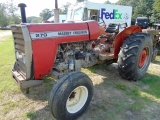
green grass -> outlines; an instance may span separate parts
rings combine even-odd
[[[35,120],[37,116],[36,112],[32,111],[26,113],[25,112],[24,117],[31,119],[29,120]]]
[[[142,110],[145,106],[145,102],[142,100],[140,99],[138,100],[133,104],[130,105],[129,108],[130,109],[133,111],[136,111],[137,112]]]
[[[0,33],[2,33],[10,31],[11,30],[0,30]]]
[[[4,105],[3,109],[2,109],[4,114],[6,115],[8,113],[13,109],[19,106],[19,103],[17,102],[10,101]]]
[[[0,77],[1,75],[0,80],[0,107],[1,105],[0,109],[2,112],[0,113],[4,116],[9,113],[9,112],[17,107],[19,103],[14,101],[11,101],[6,98],[6,96],[9,96],[15,94],[20,91],[18,87],[12,78],[11,73],[12,68],[14,63],[14,52],[12,36],[8,36],[2,39],[5,39],[1,45],[0,43]]]
[[[160,77],[158,76],[153,75],[149,74],[146,75],[148,76],[142,79],[142,83],[145,85],[148,85],[150,89],[144,90],[144,92],[148,92],[147,93],[155,96],[156,97],[160,98]]]
[[[139,114],[143,113],[143,110],[146,109],[152,109],[147,106],[153,104],[151,103],[156,103],[157,105],[157,107],[160,103],[160,86],[159,88],[160,82],[160,69],[159,69],[156,70],[158,71],[155,71],[151,68],[149,69],[147,73],[141,80],[141,81],[136,82],[127,81],[121,82],[121,80],[115,82],[113,77],[110,77],[110,74],[114,74],[115,70],[111,71],[110,67],[108,67],[105,65],[98,65],[87,69],[85,69],[85,73],[91,75],[98,72],[96,71],[98,70],[107,72],[111,73],[106,76],[105,81],[109,80],[108,81],[107,83],[101,83],[103,84],[107,87],[114,88],[124,94],[122,96],[127,96],[128,99],[125,99],[121,101],[120,98],[121,96],[118,96],[114,98],[113,99],[114,102],[108,101],[106,105],[105,103],[103,104],[97,105],[97,109],[102,109],[103,111],[107,111],[108,114],[107,115],[109,120],[116,119],[121,119],[117,116],[119,116],[119,114],[124,114],[125,111],[130,111],[134,114]],[[160,56],[157,56],[156,61],[152,63],[156,64],[154,65],[159,65],[159,66],[155,66],[158,68],[159,67],[160,68],[160,60]],[[152,115],[156,114],[154,112],[152,113],[148,113],[148,115],[147,116]],[[132,82],[130,83],[134,85],[132,86],[128,86],[129,82]],[[112,106],[111,110],[109,107],[110,107],[110,103]],[[143,116],[144,119],[146,116]],[[109,81],[112,80],[112,82]],[[154,66],[150,66],[153,67],[154,67]]]
[[[159,54],[156,58],[157,61],[160,61],[160,56]]]
[[[116,88],[119,90],[128,91],[129,88],[126,88],[128,87],[122,84],[116,84]]]
[[[1,78],[0,76],[0,83],[1,87],[0,88],[0,92],[7,91],[17,91],[18,89],[18,88],[15,84],[15,83],[12,79],[11,74],[11,70],[14,64],[14,59],[15,59],[14,55],[14,51],[13,44],[12,36],[7,36],[5,39],[7,40],[2,43],[4,44],[0,44],[0,70],[1,71],[0,74]]]

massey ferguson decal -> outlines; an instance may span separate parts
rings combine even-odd
[[[60,37],[71,36],[84,35],[88,35],[89,34],[88,30],[74,30],[70,31],[62,31],[48,32],[43,32],[35,33],[35,32],[30,34],[32,39],[36,39],[51,38]]]

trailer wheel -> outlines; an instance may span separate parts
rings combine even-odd
[[[157,48],[158,50],[157,55],[160,55],[160,39],[157,44]]]
[[[119,73],[124,79],[133,80],[137,81],[138,80],[142,78],[146,72],[148,68],[152,57],[153,45],[152,41],[149,35],[144,33],[136,33],[127,38],[123,45],[122,46],[120,52],[118,56],[118,67]]]
[[[158,52],[157,48],[153,48],[152,59],[151,60],[152,62],[156,60],[156,55],[157,57]]]
[[[60,79],[59,78],[58,82],[53,88],[51,92],[49,100],[49,104],[50,110],[53,116],[58,120],[71,120],[75,119],[85,112],[84,111],[87,109],[92,98],[93,92],[93,85],[89,77],[83,73],[81,72],[72,72],[68,74],[67,74]]]

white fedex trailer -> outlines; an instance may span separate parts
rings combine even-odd
[[[67,17],[66,21],[77,21],[86,20],[90,20],[92,15],[96,15],[103,19],[107,25],[110,23],[115,23],[119,24],[123,23],[127,23],[128,26],[132,25],[131,24],[132,11],[132,7],[130,6],[125,6],[112,4],[96,3],[91,2],[87,1],[84,2],[75,4],[76,5],[71,5],[68,9]]]

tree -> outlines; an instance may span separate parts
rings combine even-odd
[[[159,23],[160,21],[160,13],[159,13],[155,10],[153,9],[151,18],[151,22],[155,22]]]
[[[84,0],[77,0],[77,2],[84,2]]]
[[[8,24],[8,20],[6,15],[5,17],[4,13],[3,15],[0,9],[0,27],[6,27]]]
[[[154,2],[154,0],[140,0],[138,5],[137,6],[134,11],[135,15],[140,16],[144,16],[150,18],[152,14],[152,8],[153,10],[152,6]]]
[[[7,13],[7,5],[3,3],[0,3],[0,27],[4,27],[8,25],[8,19],[7,16],[8,18]]]
[[[113,4],[108,0],[103,3],[107,4]]]
[[[62,14],[67,14],[68,8],[68,7],[72,4],[68,2],[61,7],[63,8],[60,8],[59,13]]]
[[[13,2],[13,0],[9,0],[11,1],[8,1],[7,5],[8,7],[8,11],[9,13],[13,18],[16,14],[16,10],[17,12],[18,8]]]
[[[27,17],[27,23],[42,23],[42,19],[40,17],[32,16],[31,17]]]
[[[130,1],[126,0],[120,0],[115,4],[122,5],[128,5],[128,2]]]
[[[21,23],[21,20],[19,16],[17,15],[13,15],[15,16],[9,16],[8,19],[8,23],[9,25],[13,24],[17,24]]]
[[[160,6],[160,0],[155,0],[153,6],[154,10],[159,13],[160,13],[160,8],[159,10]]]
[[[132,6],[133,9],[131,10],[133,11],[132,20],[135,21],[136,17],[143,16],[147,16],[145,17],[151,18],[152,14],[154,0],[120,0],[115,4],[122,5]]]
[[[45,21],[48,20],[52,15],[53,17],[53,11],[52,11],[48,9],[44,9],[43,11],[42,9],[42,13],[41,11],[40,16],[44,22]]]
[[[21,21],[19,15],[16,14],[16,11],[19,9],[14,5],[13,0],[11,0],[6,3],[0,3],[0,26],[3,27],[7,26],[11,24],[19,24]]]
[[[152,18],[154,22],[160,22],[160,8],[159,10],[160,6],[160,0],[155,0],[153,6],[153,13]]]
[[[9,21],[8,19],[9,24],[17,24],[21,23],[21,21],[20,16],[16,14],[16,13],[18,9],[18,8],[13,2],[13,0],[9,0],[7,3],[7,7],[9,18],[8,16]]]

